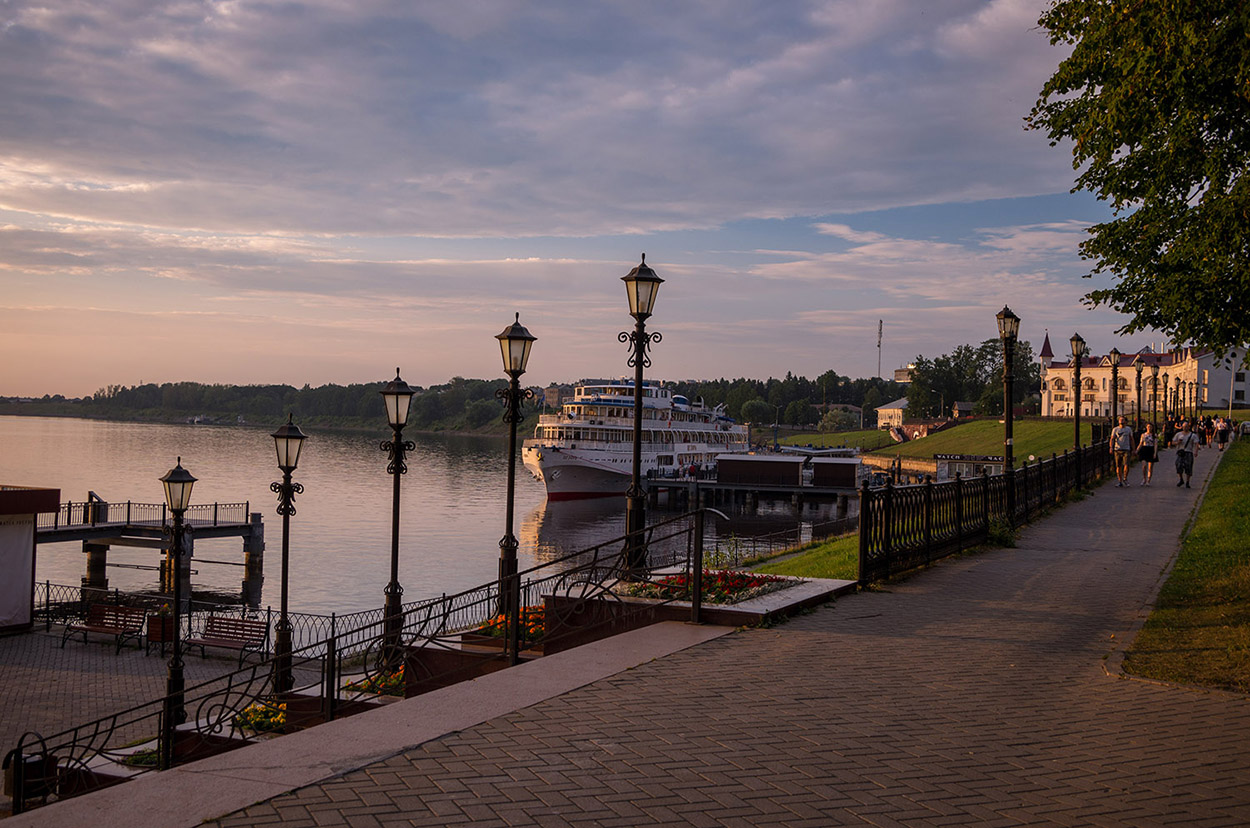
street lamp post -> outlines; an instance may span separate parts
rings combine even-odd
[[[1179,375],[1174,375],[1174,386],[1173,397],[1174,403],[1173,408],[1183,416],[1183,411],[1181,403],[1181,397],[1180,392],[1181,380]]]
[[[645,499],[641,476],[641,456],[644,368],[650,365],[648,353],[651,343],[661,341],[663,336],[659,332],[647,333],[645,323],[653,311],[660,284],[664,281],[647,265],[643,254],[639,265],[622,278],[626,286],[631,314],[637,323],[633,332],[620,332],[618,341],[630,344],[631,354],[627,364],[635,368],[632,468],[631,482],[626,494],[626,567],[631,574],[645,567],[646,562],[645,525]]]
[[[1153,363],[1151,367],[1152,395],[1151,393],[1152,413],[1152,421],[1156,435],[1158,432],[1157,412],[1158,402],[1158,382],[1160,369],[1158,363]]]
[[[292,475],[297,466],[303,442],[307,437],[292,420],[293,414],[288,414],[288,423],[282,425],[271,435],[275,443],[278,465],[283,474],[283,481],[271,483],[271,490],[278,495],[279,504],[277,512],[282,518],[282,539],[280,616],[276,626],[273,682],[275,693],[285,693],[291,691],[293,683],[291,671],[292,627],[288,614],[289,534],[290,517],[297,513],[294,505],[295,495],[304,493],[301,484],[292,482]]]
[[[1074,333],[1070,340],[1071,350],[1073,357],[1075,398],[1074,415],[1074,446],[1076,462],[1076,477],[1078,486],[1083,483],[1082,470],[1080,418],[1081,414],[1081,397],[1082,393],[1081,382],[1081,374],[1082,362],[1086,353],[1086,343],[1078,333]]]
[[[166,696],[164,701],[159,759],[160,769],[172,768],[174,757],[173,742],[176,725],[185,721],[185,712],[183,704],[184,678],[181,631],[182,599],[182,567],[184,552],[184,518],[196,478],[181,466],[179,457],[175,467],[160,478],[165,490],[166,503],[172,516],[171,542],[173,575],[172,652],[168,667]]]
[[[1170,398],[1169,374],[1165,371],[1162,375],[1162,382],[1163,412],[1165,421],[1169,420],[1171,411]]]
[[[520,635],[520,585],[517,560],[518,541],[513,532],[517,426],[523,418],[521,407],[522,401],[533,397],[533,390],[520,388],[519,377],[525,372],[532,344],[536,339],[519,322],[519,312],[514,323],[496,336],[501,348],[505,373],[511,378],[508,387],[498,391],[496,395],[506,403],[506,409],[503,419],[510,427],[506,512],[506,531],[500,542],[499,583],[499,609],[505,620],[508,637],[505,642],[511,663],[515,664],[519,659]]]
[[[774,434],[774,440],[773,451],[779,451],[779,431],[780,405],[769,404],[775,409],[775,414],[773,426]]]
[[[1118,349],[1113,347],[1108,356],[1112,370],[1111,420],[1114,426],[1118,420],[1118,371],[1122,356]]]
[[[402,440],[402,431],[406,423],[414,391],[401,377],[397,367],[395,379],[389,382],[380,392],[384,399],[389,424],[393,433],[392,440],[380,442],[380,449],[388,453],[388,473],[393,476],[392,531],[390,570],[390,580],[384,590],[385,639],[388,665],[393,669],[398,656],[398,649],[403,623],[402,598],[403,589],[398,579],[400,507],[400,477],[407,472],[406,453],[416,449],[414,442]]]
[[[1139,353],[1133,362],[1136,378],[1135,388],[1136,392],[1136,422],[1135,429],[1139,433],[1143,430],[1142,420],[1141,410],[1142,402],[1142,373],[1144,364]]]
[[[1020,319],[1005,305],[997,315],[999,334],[1003,344],[1004,352],[1003,394],[1005,430],[1004,439],[1004,468],[1006,476],[1007,505],[1008,521],[1011,526],[1015,526],[1015,495],[1013,441],[1014,351],[1018,334]]]

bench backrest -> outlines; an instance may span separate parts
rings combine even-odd
[[[204,637],[209,638],[215,638],[251,642],[262,642],[267,638],[268,628],[267,623],[263,621],[226,616],[209,615],[205,624]]]
[[[89,606],[87,620],[87,624],[94,626],[101,626],[128,629],[141,629],[146,619],[147,611],[143,608],[97,603]]]

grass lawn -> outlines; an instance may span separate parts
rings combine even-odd
[[[931,458],[935,454],[1003,455],[1004,425],[996,419],[984,419],[971,421],[921,439],[892,445],[875,453],[882,455]],[[1073,424],[1069,422],[1039,419],[1020,419],[1013,423],[1013,454],[1017,467],[1026,462],[1031,455],[1039,459],[1049,458],[1052,453],[1059,454],[1073,446]],[[1088,423],[1082,422],[1082,443],[1088,445],[1091,441],[1091,431]]]
[[[752,571],[797,577],[856,580],[858,576],[858,534],[815,543],[801,550],[792,557],[768,562],[752,567]]]
[[[1156,606],[1124,659],[1124,671],[1140,677],[1249,692],[1250,688],[1250,547],[1246,540],[1250,525],[1250,441],[1240,440],[1231,445],[1208,488],[1193,527],[1183,543],[1173,570],[1161,591]]]
[[[778,441],[783,445],[804,447],[810,445],[820,448],[859,447],[865,451],[869,451],[892,444],[892,440],[886,431],[873,429],[855,431],[823,433],[807,433],[783,438]]]

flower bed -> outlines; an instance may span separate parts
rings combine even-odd
[[[256,733],[279,732],[284,729],[287,719],[287,705],[283,703],[274,704],[261,702],[257,702],[249,706],[235,716],[233,720],[233,725],[240,730],[249,730]]]
[[[406,681],[404,666],[401,664],[396,670],[365,677],[357,681],[346,682],[344,689],[354,691],[358,691],[382,695],[403,697],[405,695]]]
[[[520,637],[523,642],[536,643],[541,641],[545,633],[545,626],[544,607],[540,605],[521,607],[520,616]],[[494,638],[504,638],[507,633],[507,618],[502,614],[498,614],[487,621],[485,625],[475,632]]]
[[[763,595],[793,585],[796,581],[771,575],[725,570],[704,570],[702,578],[703,602],[711,604],[731,605]],[[686,572],[666,576],[650,582],[623,584],[620,591],[629,596],[669,600],[691,600],[691,577]]]

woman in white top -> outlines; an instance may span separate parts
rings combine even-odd
[[[1136,452],[1142,467],[1142,486],[1149,486],[1152,476],[1153,466],[1157,459],[1158,441],[1152,423],[1146,423],[1145,430],[1141,435],[1136,448]]]

